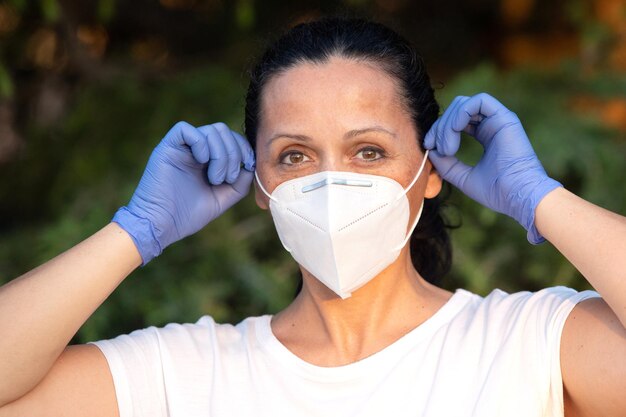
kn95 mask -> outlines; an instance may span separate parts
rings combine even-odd
[[[351,293],[364,285],[395,261],[411,235],[419,220],[423,207],[423,200],[412,226],[407,230],[410,214],[409,202],[406,195],[422,173],[428,155],[426,151],[419,170],[407,188],[403,188],[399,183],[388,177],[350,172],[326,171],[289,180],[277,186],[271,194],[266,191],[255,170],[255,176],[260,188],[270,199],[270,209],[276,229],[282,244],[298,263],[343,299],[350,297]]]

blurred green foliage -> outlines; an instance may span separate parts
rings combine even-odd
[[[54,123],[26,123],[23,115],[19,130],[27,143],[9,163],[0,164],[0,283],[7,281],[66,250],[106,224],[118,207],[127,203],[138,181],[152,149],[175,121],[186,120],[196,125],[222,121],[241,132],[246,81],[241,75],[241,64],[250,48],[233,32],[228,33],[231,38],[221,60],[212,65],[185,49],[193,57],[180,67],[162,69],[158,61],[128,64],[123,50],[117,49],[116,61],[124,63],[123,70],[106,68],[105,74],[76,75],[65,110]],[[199,233],[171,246],[156,260],[134,272],[78,332],[75,343],[110,337],[149,325],[194,321],[206,313],[220,321],[236,322],[249,315],[273,313],[286,306],[293,297],[299,274],[295,263],[280,245],[269,214],[256,208],[252,194]],[[491,93],[519,115],[546,170],[569,189],[591,201],[619,213],[626,213],[626,197],[622,178],[626,156],[624,130],[606,123],[593,104],[626,98],[626,75],[597,65],[591,72],[581,57],[549,70],[536,65],[502,70],[490,59],[476,65],[471,59],[452,71],[438,66],[442,78],[450,80],[436,92],[444,108],[457,94],[469,95],[482,91]],[[534,247],[527,243],[524,230],[512,220],[487,210],[453,190],[447,215],[463,225],[453,232],[454,268],[443,284],[448,290],[462,287],[484,295],[496,286],[510,291],[533,290],[552,285],[567,285],[580,289],[588,287],[581,275],[548,243]],[[13,83],[33,74],[16,56],[26,42],[20,38],[10,45],[5,38],[4,65],[0,62],[0,96],[11,97],[18,103],[29,93],[17,90]],[[252,0],[233,2],[231,20],[242,33],[257,30],[267,13],[280,10],[275,4],[262,8]],[[121,3],[111,0],[96,1],[97,20],[114,24]],[[55,0],[41,1],[39,17],[44,26],[64,16]],[[460,158],[470,162],[478,160],[482,149],[472,140],[464,137]],[[344,3],[364,9],[378,2],[349,0]],[[27,10],[26,2],[12,0],[17,10]],[[427,47],[435,52],[447,41]],[[580,27],[597,27],[582,19]],[[606,42],[589,36],[587,42]]]
[[[470,95],[483,91],[494,95],[519,116],[541,161],[549,174],[564,184],[567,189],[590,201],[618,213],[626,213],[626,194],[624,190],[623,179],[626,157],[626,139],[624,133],[608,126],[591,113],[581,114],[572,107],[577,97],[623,98],[626,94],[626,78],[625,74],[597,73],[592,76],[582,76],[579,68],[573,62],[557,70],[548,71],[526,68],[517,69],[508,73],[499,72],[487,63],[460,75],[438,94],[440,102],[449,103],[455,95]],[[548,243],[534,246],[526,242],[524,230],[515,221],[491,211],[464,197],[457,191],[451,197],[454,209],[449,215],[454,216],[458,210],[463,216],[463,227],[452,233],[455,252],[454,268],[450,278],[452,286],[461,287],[483,294],[496,287],[511,291],[526,289],[536,290],[549,285],[565,285],[580,289],[589,288],[587,283],[566,259]],[[460,152],[460,159],[472,162],[478,161],[483,149],[472,139],[464,137]]]
[[[243,90],[240,80],[222,69],[207,67],[146,83],[128,73],[108,83],[89,86],[78,95],[73,109],[55,132],[35,130],[29,133],[33,141],[48,141],[51,134],[59,140],[53,145],[31,146],[20,164],[12,164],[9,176],[20,181],[2,183],[3,194],[25,199],[19,204],[37,210],[46,209],[45,221],[0,236],[0,268],[4,280],[40,264],[76,243],[108,222],[116,209],[128,201],[140,177],[150,152],[170,126],[182,118],[199,126],[208,120],[223,121],[236,128],[241,126]],[[275,312],[294,294],[296,267],[277,242],[270,215],[257,209],[251,198],[247,198],[200,233],[170,247],[158,260],[135,272],[81,330],[77,339],[82,341],[109,336],[152,324],[163,324],[170,321],[194,321],[203,313],[211,313],[217,320],[231,321],[262,312]],[[23,186],[44,189],[44,196],[19,192]]]

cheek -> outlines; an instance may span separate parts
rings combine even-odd
[[[409,227],[410,228],[415,220],[424,201],[425,181],[418,180],[413,187],[407,194],[407,197],[409,201],[410,214],[410,218],[409,223],[407,226],[407,231]]]
[[[267,193],[270,194],[281,184],[287,181],[303,176],[305,174],[293,172],[288,173],[280,172],[272,166],[268,164],[259,164],[257,167],[257,172],[258,180],[255,179],[255,186],[259,194],[267,199],[268,197],[261,189],[260,185],[264,188]],[[257,181],[260,181],[260,184]]]
[[[404,171],[404,178],[405,182],[402,184],[408,185],[415,177],[423,161],[424,153],[421,149],[418,142],[417,135],[414,129],[405,128],[399,137],[406,138],[402,142],[398,150],[401,157],[399,158],[402,163]],[[425,176],[425,172],[421,172],[418,182]]]
[[[415,215],[425,197],[425,194],[430,182],[430,166],[428,161],[426,161],[425,165],[411,188],[407,193],[407,197],[409,200],[412,214]],[[407,188],[415,178],[425,156],[423,153],[416,150],[416,158],[414,158],[409,162],[403,178],[404,182],[402,184]]]
[[[254,183],[255,195],[255,201],[258,207],[264,210],[268,210],[269,208],[269,198],[261,189],[259,185],[255,179]]]
[[[277,181],[276,176],[272,174],[272,170],[267,168],[267,164],[261,163],[257,159],[256,174],[254,183],[256,194],[268,198],[268,196],[262,191],[261,186],[269,195],[281,181]]]
[[[424,160],[424,153],[415,145],[407,146],[401,150],[401,156],[398,166],[398,176],[396,180],[406,188],[415,180],[415,183],[409,191],[409,194],[419,190],[421,195],[423,193],[423,189],[426,183],[427,171],[427,166],[424,166],[416,180],[416,176]]]

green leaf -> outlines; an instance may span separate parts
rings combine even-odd
[[[9,4],[10,4],[20,11],[24,11],[26,8],[28,4],[28,1],[26,0],[9,0]]]
[[[110,21],[114,17],[116,9],[117,4],[116,0],[99,0],[97,7],[97,15],[100,21],[106,23]]]
[[[252,28],[254,24],[255,20],[255,16],[254,5],[253,0],[239,0],[236,6],[236,11],[235,9],[237,26],[243,30],[248,30]]]
[[[0,98],[10,98],[13,96],[14,90],[13,82],[11,76],[4,65],[0,61]]]
[[[44,18],[48,23],[52,23],[56,22],[59,18],[60,14],[60,8],[57,0],[40,0],[41,11]]]

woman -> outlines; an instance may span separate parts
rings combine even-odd
[[[326,19],[293,28],[268,50],[252,73],[246,108],[246,134],[256,151],[239,135],[220,123],[197,128],[181,122],[172,128],[155,150],[130,204],[117,212],[112,223],[69,251],[3,287],[0,293],[0,357],[0,416],[27,415],[103,416],[288,415],[559,416],[623,416],[626,412],[626,286],[625,271],[626,219],[581,200],[548,177],[536,157],[517,117],[489,95],[457,98],[437,122],[438,106],[421,60],[402,38],[382,25],[356,20]],[[216,324],[207,316],[193,324],[151,328],[92,345],[65,347],[73,334],[128,274],[161,253],[166,246],[197,231],[247,194],[256,171],[255,195],[259,207],[271,210],[281,241],[302,267],[303,287],[291,305],[275,316],[252,317],[236,326]],[[537,293],[506,294],[496,290],[484,299],[460,289],[453,294],[432,284],[449,266],[449,253],[436,198],[442,186],[441,176],[484,205],[517,219],[527,230],[530,242],[551,241],[583,274],[600,294],[553,287]],[[486,150],[475,168],[455,160],[461,130],[475,136]]]

